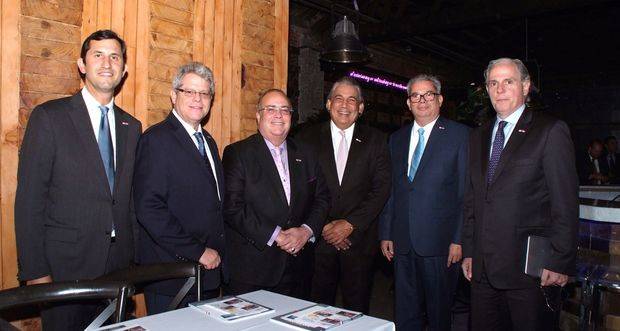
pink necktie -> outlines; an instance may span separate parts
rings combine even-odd
[[[276,165],[283,187],[287,201],[288,204],[290,204],[290,186],[289,177],[284,166],[283,161],[281,155],[281,147],[276,147],[276,148],[272,150],[275,152],[275,161]]]
[[[337,153],[337,157],[336,161],[338,178],[341,184],[343,176],[346,165],[348,154],[348,147],[346,139],[345,133],[343,130],[339,131],[341,138]]]

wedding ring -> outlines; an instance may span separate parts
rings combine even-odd
[[[291,253],[294,253],[295,252],[295,248],[291,248],[290,252],[291,250]]]

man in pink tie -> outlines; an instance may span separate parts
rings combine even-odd
[[[328,191],[317,161],[299,144],[288,138],[292,113],[291,103],[283,91],[272,88],[261,95],[257,107],[256,116],[259,132],[243,140],[230,145],[225,149],[223,157],[226,187],[224,214],[226,226],[227,248],[230,265],[230,282],[224,291],[233,295],[264,289],[297,297],[304,297],[303,277],[306,250],[301,250],[320,235],[328,210]]]
[[[359,83],[345,76],[334,83],[325,105],[330,115],[330,121],[320,124],[301,133],[301,137],[311,146],[317,155],[329,189],[331,198],[331,208],[315,252],[315,268],[312,280],[311,300],[331,305],[335,304],[337,287],[341,287],[344,308],[368,313],[370,293],[372,263],[378,250],[377,235],[377,218],[389,196],[390,184],[390,161],[386,135],[375,129],[356,122],[364,111],[363,95]]]

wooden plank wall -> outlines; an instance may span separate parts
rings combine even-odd
[[[163,119],[170,110],[169,90],[177,66],[193,60],[203,62],[213,70],[216,84],[216,93],[207,128],[217,141],[221,151],[226,145],[256,132],[255,107],[258,95],[263,90],[274,87],[285,89],[287,77],[288,23],[289,0],[4,0],[0,0],[0,218],[0,282],[2,289],[18,286],[13,214],[19,146],[31,111],[36,105],[48,100],[76,93],[82,87],[76,63],[83,39],[97,29],[112,29],[124,38],[128,47],[128,74],[116,99],[116,103],[140,120],[145,128]]]

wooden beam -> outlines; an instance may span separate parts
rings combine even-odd
[[[21,0],[2,0],[0,12],[1,17],[0,30],[0,50],[1,54],[0,61],[1,74],[0,79],[0,205],[1,211],[0,215],[1,221],[0,231],[1,241],[0,249],[1,259],[1,271],[0,276],[1,288],[8,288],[17,286],[17,268],[14,226],[14,206],[17,181],[18,149],[20,134],[19,124],[20,92],[19,85],[20,77],[21,39],[20,32]]]
[[[286,92],[287,86],[288,58],[288,50],[289,4],[289,0],[275,0],[275,14],[276,20],[274,42],[274,87],[279,88]]]
[[[148,109],[149,77],[149,68],[148,61],[150,50],[149,36],[150,30],[150,0],[137,0],[136,45],[135,82],[135,91],[134,102],[135,106],[134,115],[142,124],[144,129],[149,126]]]

